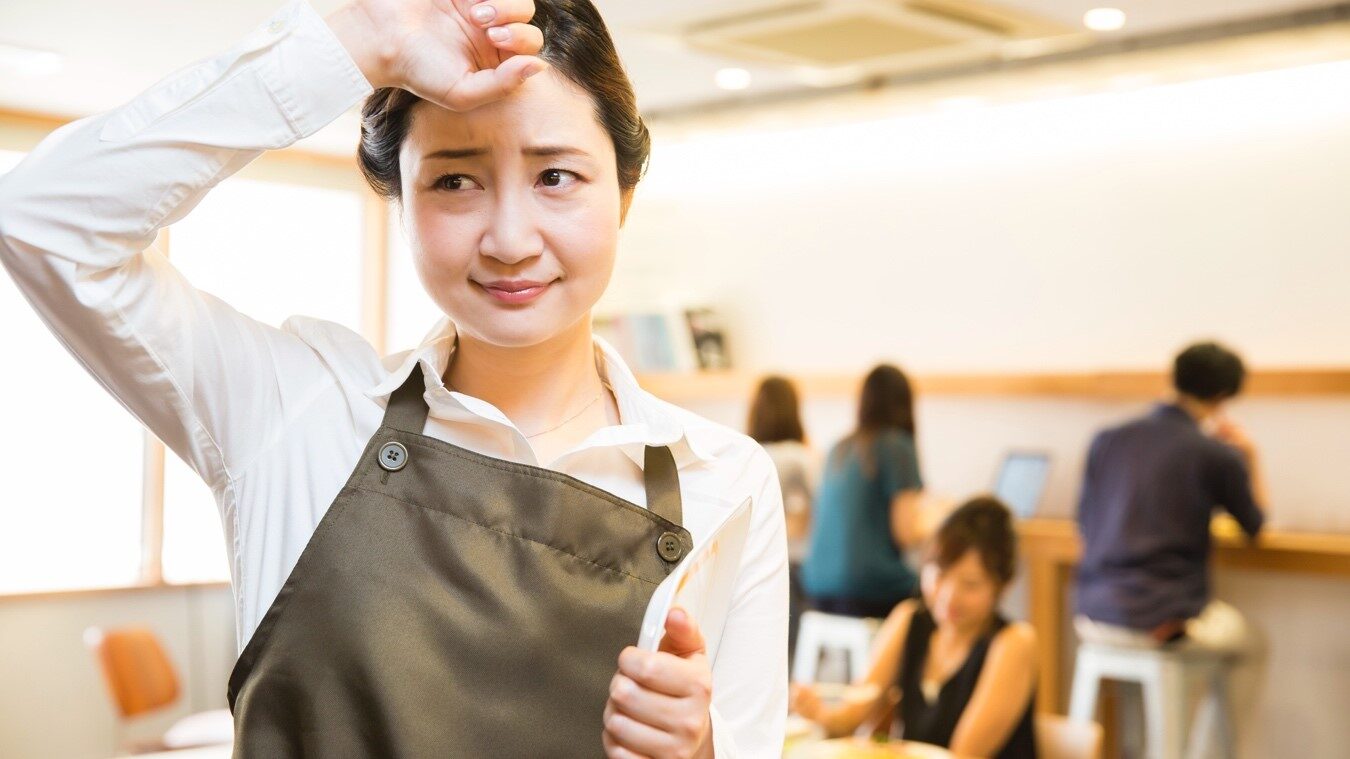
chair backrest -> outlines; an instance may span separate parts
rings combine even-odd
[[[125,719],[170,705],[179,698],[180,689],[177,673],[158,637],[149,628],[133,627],[106,630],[94,627],[85,631],[85,641],[98,662],[118,713]]]
[[[847,652],[849,660],[849,680],[856,680],[869,664],[872,642],[880,626],[880,620],[842,616],[812,611],[802,613],[792,667],[792,679],[796,682],[814,682],[821,654],[828,649],[841,649]]]
[[[1103,740],[1103,731],[1098,723],[1091,721],[1072,720],[1061,716],[1049,714],[1036,714],[1034,726],[1038,755],[1042,759],[1100,759]]]

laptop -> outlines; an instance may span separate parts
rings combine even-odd
[[[1050,458],[1048,453],[1037,451],[1009,451],[1004,457],[995,480],[993,494],[1006,504],[1016,518],[1023,519],[1035,516],[1044,492],[1049,472]]]

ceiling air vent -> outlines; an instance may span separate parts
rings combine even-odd
[[[768,6],[756,11],[697,19],[683,25],[682,40],[692,48],[747,62],[788,66],[827,78],[845,78],[866,74],[888,73],[967,62],[997,54],[1007,43],[1053,38],[1076,33],[1071,27],[975,0],[820,0]]]

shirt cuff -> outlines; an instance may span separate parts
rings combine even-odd
[[[324,19],[305,0],[292,0],[241,42],[245,50],[274,43],[278,46],[274,55],[266,57],[260,74],[292,128],[297,140],[312,135],[373,92],[373,88]]]

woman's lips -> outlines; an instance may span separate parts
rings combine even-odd
[[[477,283],[486,293],[498,301],[506,304],[517,305],[529,303],[537,299],[551,286],[552,282],[542,282],[523,280],[504,280],[487,283]]]

